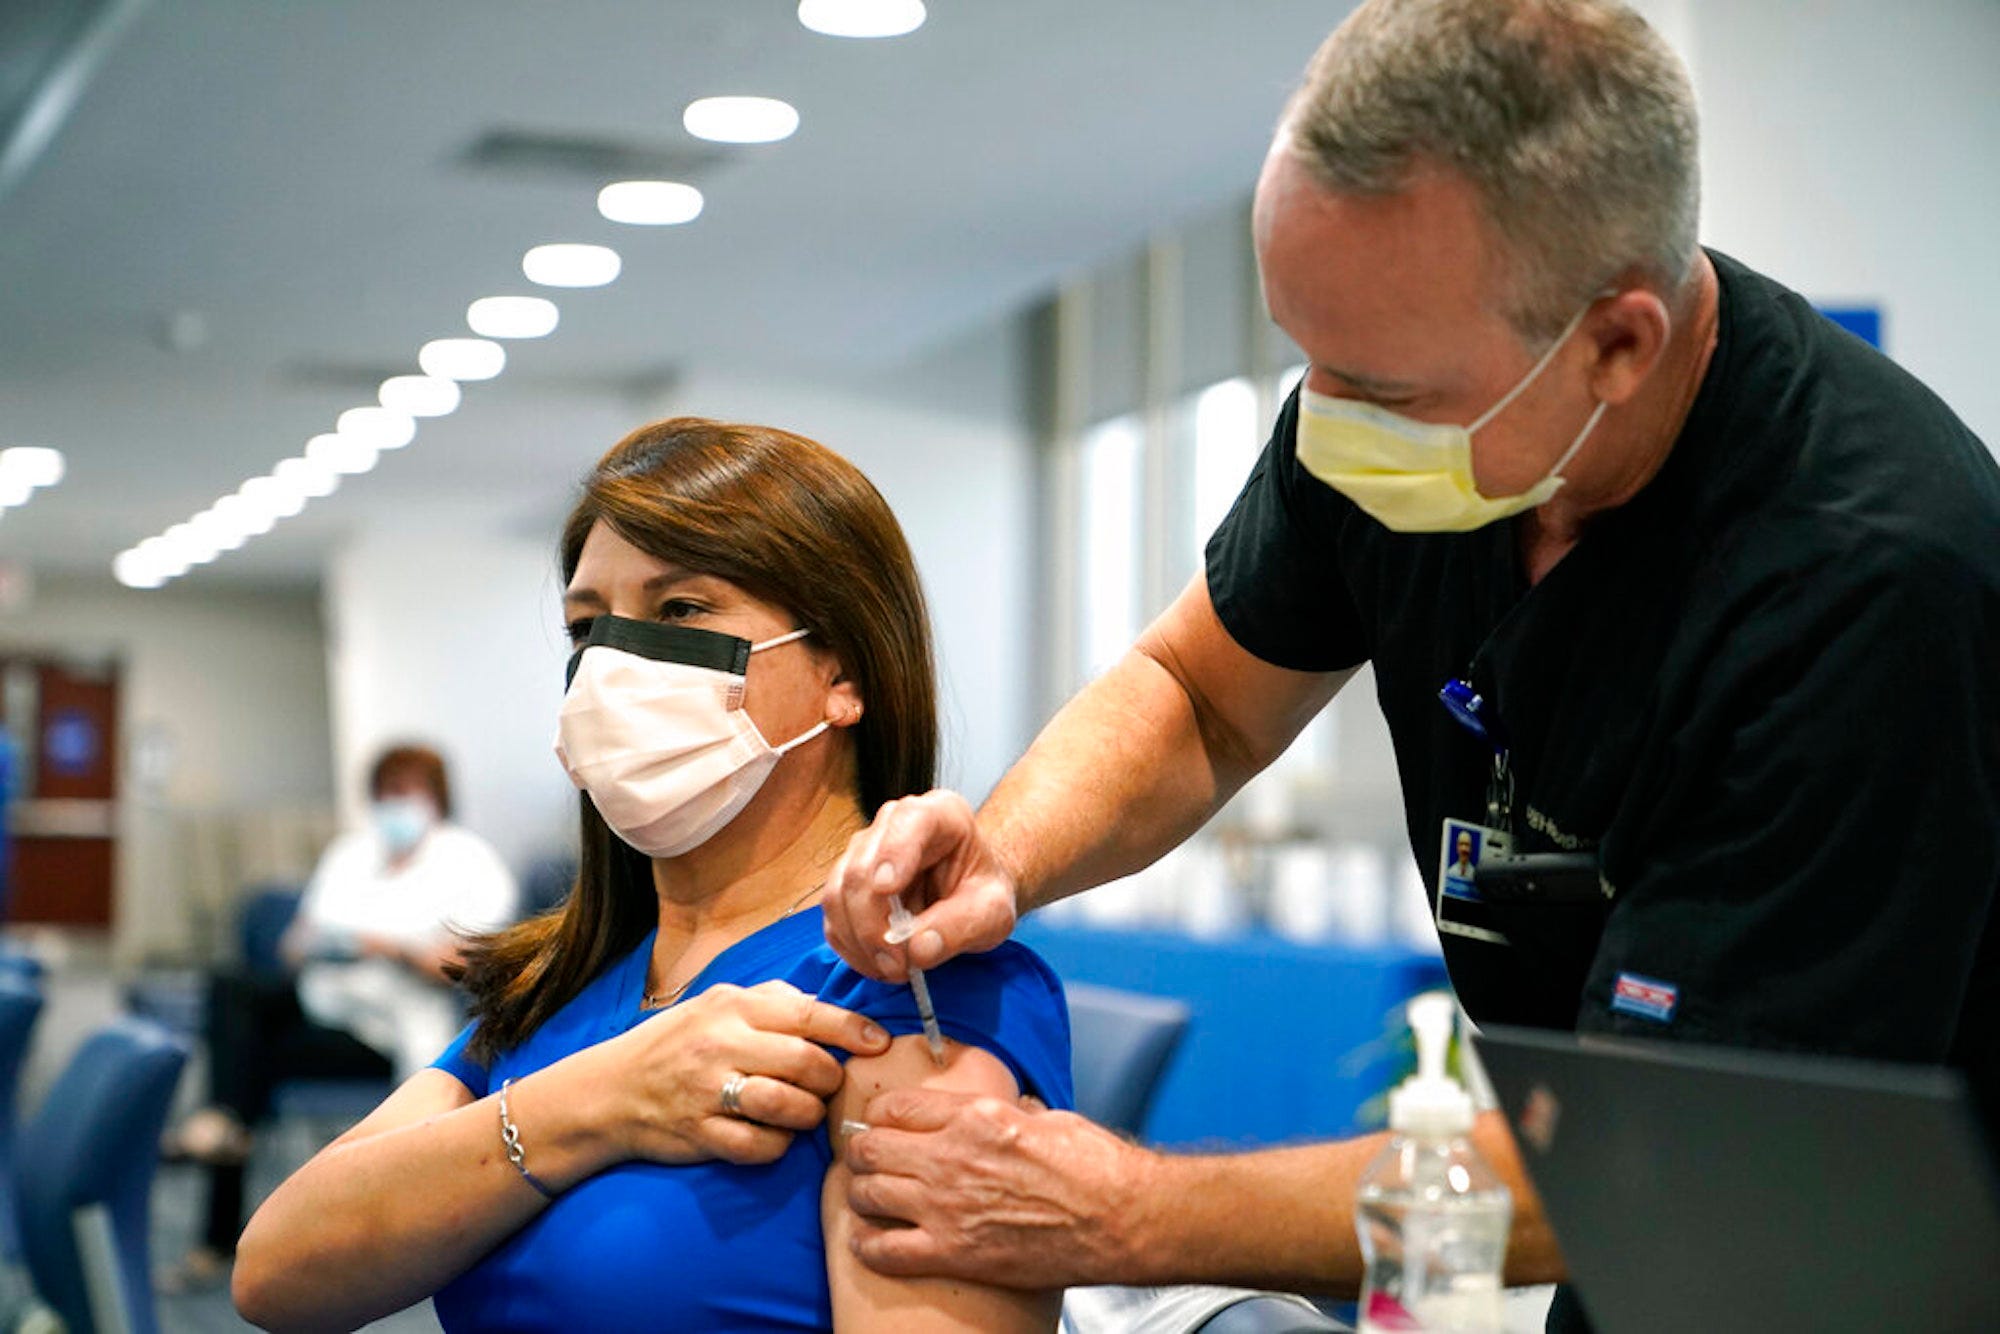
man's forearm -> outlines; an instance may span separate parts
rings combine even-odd
[[[1390,1138],[1385,1133],[1336,1142],[1226,1156],[1158,1156],[1145,1189],[1145,1199],[1158,1205],[1136,1211],[1137,1234],[1129,1240],[1132,1271],[1108,1280],[1135,1284],[1210,1282],[1352,1297],[1360,1288],[1363,1264],[1354,1225],[1356,1195],[1361,1176]],[[1474,1132],[1475,1144],[1509,1187],[1515,1204],[1507,1258],[1507,1283],[1515,1285],[1559,1281],[1564,1275],[1561,1254],[1499,1114],[1487,1113]]]
[[[1135,650],[1065,705],[982,805],[978,817],[983,836],[1015,878],[1022,912],[1086,888],[1137,871],[1189,836],[1255,771],[1247,765],[1229,773],[1211,757],[1187,692],[1159,662]]]

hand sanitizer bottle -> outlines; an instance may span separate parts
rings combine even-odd
[[[1361,1177],[1355,1219],[1366,1268],[1360,1307],[1360,1334],[1419,1331],[1425,1334],[1499,1334],[1503,1326],[1502,1271],[1512,1210],[1511,1194],[1469,1141],[1475,1110],[1468,1092],[1446,1072],[1446,1055],[1456,1016],[1456,1005],[1446,993],[1432,992],[1414,998],[1407,1009],[1418,1047],[1418,1072],[1393,1091],[1390,1100],[1391,1141]]]

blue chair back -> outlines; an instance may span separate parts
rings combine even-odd
[[[520,916],[524,919],[540,915],[561,905],[572,890],[577,875],[578,863],[574,856],[565,854],[537,860],[521,881]]]
[[[238,910],[239,943],[244,967],[251,975],[268,980],[282,980],[291,973],[279,951],[280,942],[296,914],[304,893],[297,885],[272,884],[256,887],[245,894]]]
[[[44,974],[44,966],[39,958],[0,944],[0,975],[20,978],[32,983],[38,983]]]
[[[16,1183],[25,1256],[38,1293],[61,1317],[71,1334],[113,1334],[119,1323],[138,1334],[157,1334],[148,1239],[150,1194],[165,1120],[188,1050],[158,1024],[127,1016],[99,1030],[84,1042],[19,1137]]]
[[[1082,983],[1066,983],[1072,1038],[1072,1067],[1078,1111],[1095,1122],[1123,1133],[1139,1135],[1169,1059],[1187,1030],[1191,1011],[1181,1002]]]
[[[22,976],[0,969],[0,1261],[18,1262],[21,1257],[14,1176],[19,1078],[44,1001],[38,985]]]

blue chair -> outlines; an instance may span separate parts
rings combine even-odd
[[[293,884],[267,884],[248,890],[238,907],[239,947],[244,968],[254,976],[267,980],[284,980],[290,976],[291,970],[280,954],[279,946],[302,901],[303,889]]]
[[[0,975],[20,978],[32,983],[38,983],[44,974],[44,966],[41,960],[34,956],[0,944]]]
[[[573,855],[563,854],[537,860],[522,879],[519,916],[524,919],[552,911],[563,903],[571,891],[577,875],[577,860]]]
[[[72,1334],[157,1334],[148,1243],[150,1195],[164,1122],[188,1049],[162,1026],[127,1016],[95,1032],[79,1049],[19,1138],[17,1190],[25,1256],[39,1294],[58,1314]]]
[[[14,1170],[19,1073],[24,1063],[44,1000],[39,986],[20,975],[0,969],[0,1262],[15,1263],[21,1259],[21,1246],[15,1206]]]
[[[301,1132],[302,1141],[291,1146],[288,1158],[300,1163],[315,1150],[314,1138],[324,1143],[372,1111],[394,1088],[389,1080],[303,1077],[284,1081],[272,1091],[271,1114],[280,1125]],[[294,884],[272,883],[247,890],[239,909],[239,942],[244,968],[253,975],[272,982],[290,979],[291,970],[278,949],[303,900],[303,890]],[[319,1133],[331,1125],[331,1134]]]
[[[1072,1066],[1078,1110],[1089,1119],[1124,1134],[1139,1135],[1168,1062],[1186,1032],[1190,1019],[1190,1009],[1181,1002],[1087,984],[1066,984],[1072,1037]]]

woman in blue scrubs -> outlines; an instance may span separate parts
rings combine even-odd
[[[941,1058],[927,1049],[910,989],[864,979],[826,948],[817,896],[848,841],[886,802],[932,787],[938,741],[927,612],[907,544],[881,496],[848,462],[813,442],[776,430],[681,418],[642,428],[610,451],[589,477],[560,543],[572,655],[556,753],[582,794],[579,881],[562,908],[472,944],[462,982],[473,999],[473,1021],[443,1055],[285,1183],[255,1215],[239,1246],[233,1293],[244,1316],[271,1329],[347,1329],[431,1295],[447,1330],[1050,1330],[1060,1295],[877,1275],[852,1257],[839,1128],[880,1091],[917,1086],[1070,1104],[1066,1009],[1058,980],[1034,954],[1015,943],[938,968],[928,979],[945,1042]]]

